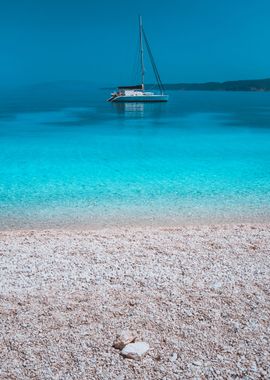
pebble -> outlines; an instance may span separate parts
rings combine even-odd
[[[116,339],[113,344],[113,346],[114,348],[122,350],[126,345],[135,341],[136,337],[134,334],[129,331],[122,331],[121,333],[117,335]]]
[[[195,366],[202,366],[203,363],[202,362],[198,360],[199,361],[194,361],[191,363]]]
[[[177,357],[177,353],[172,353],[174,354],[170,357],[170,361],[172,362],[176,361],[178,356]]]
[[[213,289],[220,289],[222,286],[222,282],[221,281],[217,281],[213,283],[212,286]]]
[[[124,357],[136,360],[140,360],[146,353],[150,348],[149,344],[148,344],[144,342],[134,342],[136,343],[131,343],[126,345],[122,350],[121,353]]]

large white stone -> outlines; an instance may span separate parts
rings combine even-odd
[[[149,349],[150,348],[148,344],[144,342],[134,342],[136,343],[131,343],[126,345],[122,350],[121,353],[124,357],[137,360],[140,360],[143,356]]]

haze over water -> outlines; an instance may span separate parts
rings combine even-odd
[[[135,224],[169,224],[202,222],[251,221],[269,220],[270,212],[270,93],[171,92],[169,104],[110,104],[105,102],[109,91],[95,90],[68,92],[59,87],[54,91],[36,91],[1,97],[0,124],[0,229],[13,228],[79,226],[103,226],[128,223]]]

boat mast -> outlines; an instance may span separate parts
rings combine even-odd
[[[144,90],[144,77],[145,73],[144,60],[143,41],[143,31],[142,16],[139,16],[139,21],[140,39],[140,49],[141,67],[141,76],[142,86],[142,90]]]

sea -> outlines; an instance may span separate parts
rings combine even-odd
[[[119,226],[150,226],[154,225],[165,226],[200,223],[242,223],[270,221],[270,92],[216,92],[170,91],[169,103],[138,103],[116,104],[105,102],[111,91],[82,83],[70,86],[64,83],[51,83],[0,92],[0,230],[39,228],[92,228]]]

